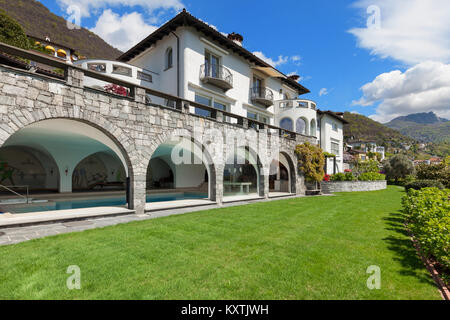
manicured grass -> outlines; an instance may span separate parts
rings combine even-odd
[[[41,239],[11,246],[0,247],[0,299],[6,299],[265,299],[440,299],[440,295],[431,278],[417,256],[404,229],[400,200],[404,193],[402,188],[390,187],[385,191],[340,194],[336,196],[293,199],[213,210],[134,223]],[[68,265],[78,265],[81,269],[81,290],[66,289],[67,269]],[[369,290],[365,284],[369,276],[365,271],[371,264],[381,267],[381,290]]]

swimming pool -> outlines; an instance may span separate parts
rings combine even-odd
[[[127,205],[125,197],[119,197],[117,198],[91,199],[77,200],[59,200],[46,204],[29,206],[19,207],[9,210],[13,213],[25,213],[45,211],[62,210],[96,207],[106,207],[123,206]],[[207,199],[209,194],[203,193],[179,192],[181,193],[159,194],[147,195],[146,200],[147,203],[158,202],[172,201],[190,199]]]

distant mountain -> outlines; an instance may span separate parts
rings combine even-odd
[[[122,52],[111,46],[98,36],[85,28],[70,30],[65,19],[52,13],[42,4],[38,1],[34,0],[0,0],[0,9],[3,9],[11,17],[21,24],[27,34],[41,39],[47,36],[54,42],[76,50],[76,52],[89,58],[93,58],[116,59]]]
[[[450,121],[446,119],[440,118],[433,112],[427,113],[418,113],[396,118],[385,125],[389,127],[398,130],[403,134],[424,143],[432,142],[436,143],[450,141]]]
[[[346,112],[344,115],[344,119],[350,122],[344,126],[344,136],[347,141],[359,140],[362,141],[373,141],[380,145],[391,146],[389,147],[400,148],[404,144],[415,144],[415,140],[402,134],[398,130],[393,129],[362,115]]]

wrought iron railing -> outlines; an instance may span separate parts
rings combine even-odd
[[[227,82],[231,87],[233,84],[233,76],[230,70],[225,67],[221,65],[213,64],[205,64],[200,67],[200,78],[202,81],[207,78],[212,78],[221,80]]]
[[[274,100],[274,96],[272,91],[270,89],[263,87],[253,87],[251,90],[251,95],[252,99],[262,99],[272,101]]]

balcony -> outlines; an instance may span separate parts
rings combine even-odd
[[[251,89],[251,99],[253,102],[261,104],[268,108],[268,107],[272,106],[274,102],[274,98],[273,93],[270,89],[262,87],[255,87]]]
[[[233,76],[230,70],[220,65],[208,64],[203,64],[200,69],[200,79],[203,83],[207,83],[213,85],[222,89],[226,91],[233,88]]]

